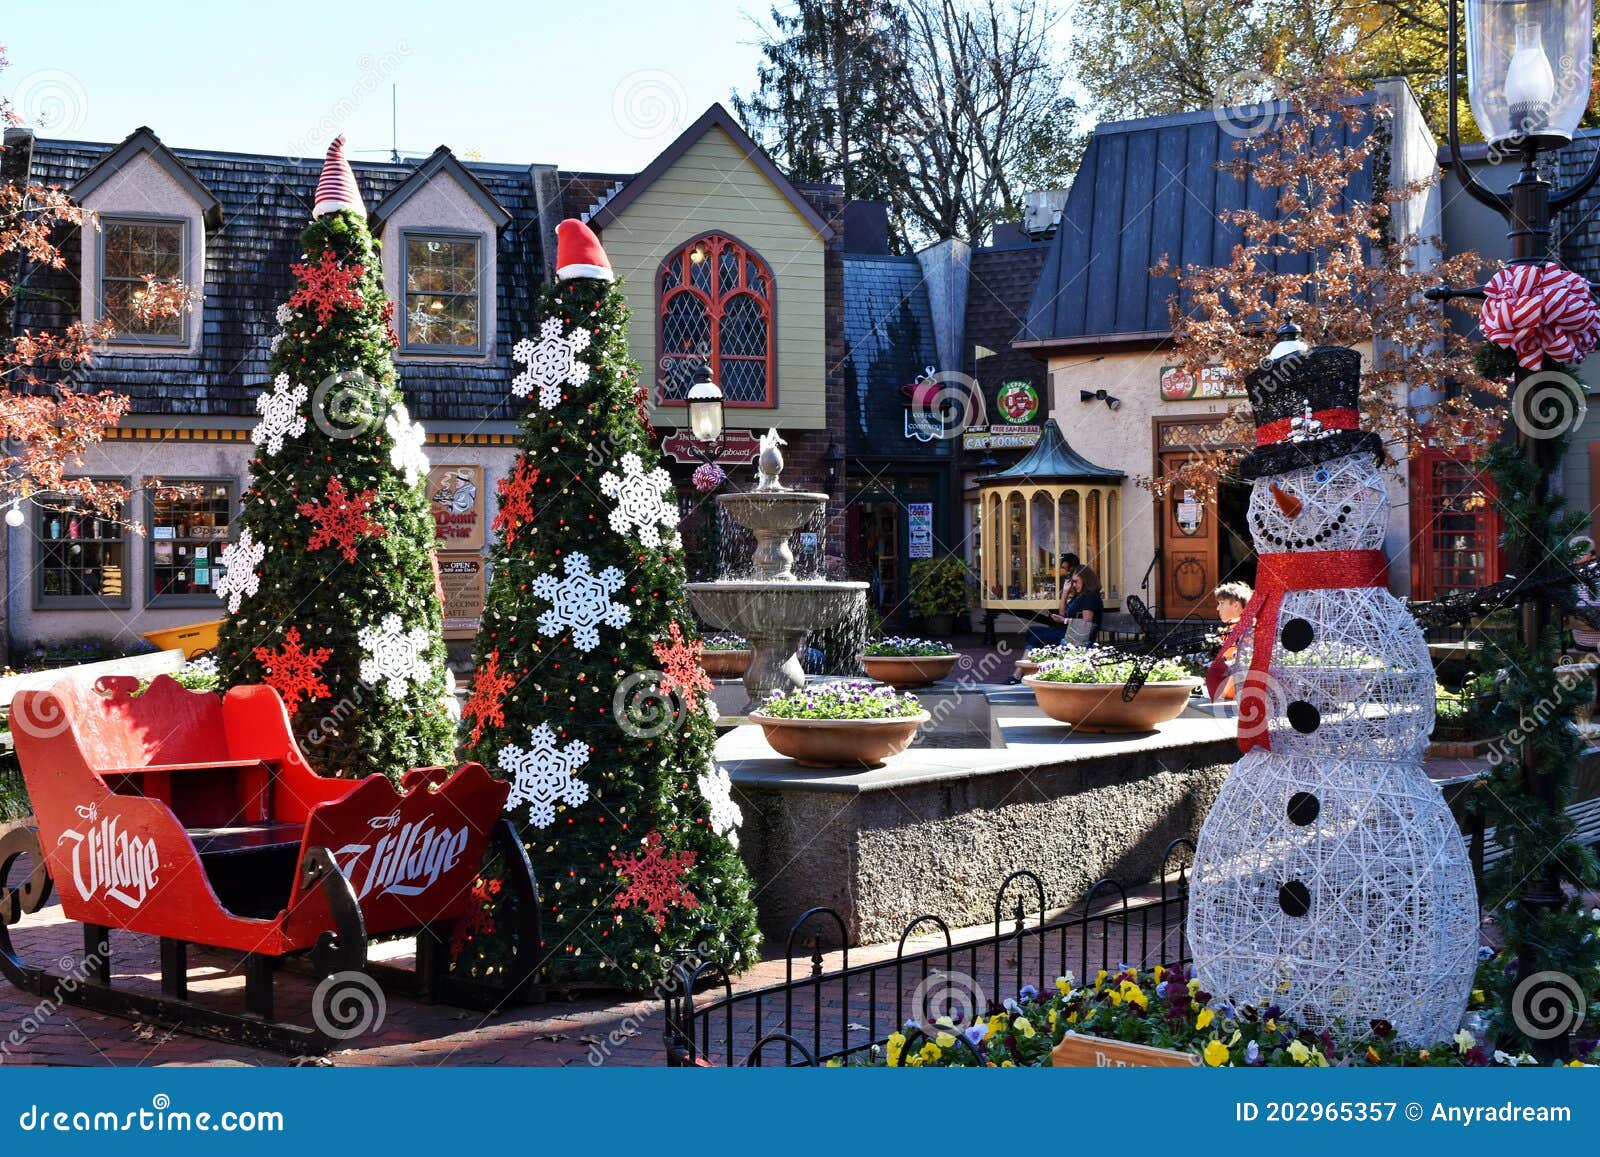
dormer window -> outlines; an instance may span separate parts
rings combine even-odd
[[[409,352],[457,354],[482,352],[483,346],[481,278],[482,237],[470,234],[426,233],[403,230],[402,280],[404,292],[404,323],[401,334],[403,349]]]
[[[186,316],[181,313],[164,316],[141,316],[138,305],[151,279],[168,283],[183,280],[186,264],[186,221],[179,219],[101,218],[100,310],[99,317],[114,326],[114,342],[181,344],[186,343]]]

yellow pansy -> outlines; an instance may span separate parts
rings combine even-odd
[[[1148,1010],[1148,999],[1138,985],[1133,980],[1123,980],[1120,986],[1118,995],[1130,1005],[1136,1005],[1142,1009]]]
[[[1059,1022],[1059,1013],[1057,1009],[1051,1008],[1048,1014],[1048,1022],[1051,1029],[1053,1030],[1057,1027]]]
[[[1007,1024],[1007,1016],[1002,1012],[991,1017],[988,1022],[988,1031],[986,1035],[986,1039],[991,1036],[1004,1030]]]
[[[1369,1063],[1374,1064],[1379,1064],[1381,1059],[1380,1056],[1374,1048],[1370,1046],[1366,1049],[1366,1058]]]
[[[1166,971],[1165,966],[1156,965],[1153,970],[1152,975],[1155,983],[1160,983]]]
[[[1484,991],[1480,989],[1473,989],[1471,993],[1471,999],[1474,1005],[1483,1005],[1486,1001],[1486,997]]]
[[[1187,986],[1191,996],[1195,995],[1200,990],[1200,983],[1198,978],[1191,978]]]
[[[1067,1017],[1067,1023],[1076,1023],[1079,1019],[1079,1012],[1075,1010],[1069,1013]]]
[[[1214,1011],[1209,1008],[1202,1010],[1196,1018],[1196,1030],[1202,1031],[1209,1027],[1214,1019]]]
[[[1097,973],[1094,986],[1094,990],[1098,992],[1104,984],[1108,974],[1105,969],[1100,969]]]
[[[1055,985],[1060,995],[1065,996],[1070,995],[1072,988],[1072,978],[1070,973],[1056,978]]]
[[[1228,1061],[1230,1056],[1228,1047],[1218,1040],[1212,1040],[1205,1047],[1203,1055],[1207,1065],[1213,1067],[1219,1067]]]
[[[935,1038],[936,1044],[941,1048],[953,1048],[957,1042],[957,1038],[951,1033],[947,1032],[940,1032]]]
[[[1015,1067],[1015,1063],[1011,1060],[1008,1059],[1001,1062],[1000,1067],[1010,1068]]]
[[[843,1063],[841,1059],[837,1058],[832,1058],[826,1062],[825,1067],[842,1067]]]
[[[1292,1058],[1298,1063],[1304,1065],[1311,1055],[1310,1051],[1303,1042],[1296,1040],[1290,1043],[1287,1050]]]
[[[899,1032],[894,1032],[887,1038],[886,1045],[887,1062],[890,1067],[897,1067],[900,1063],[901,1055],[907,1042],[905,1035]]]
[[[935,1019],[935,1024],[943,1027],[950,1028],[954,1028],[954,1021],[949,1015],[943,1015]]]
[[[1264,1026],[1268,1033],[1277,1031],[1277,1027],[1275,1019],[1269,1019]]]
[[[929,1062],[933,1062],[939,1060],[943,1054],[942,1048],[935,1042],[929,1041],[920,1049],[920,1054],[924,1061]]]
[[[1013,1023],[1012,1027],[1026,1039],[1032,1039],[1036,1034],[1034,1027],[1029,1019],[1025,1017],[1018,1017]]]

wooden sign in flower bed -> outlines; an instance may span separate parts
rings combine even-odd
[[[1197,1054],[1081,1035],[1069,1031],[1051,1052],[1052,1067],[1199,1067],[1202,1062]]]

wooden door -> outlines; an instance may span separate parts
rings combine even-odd
[[[1162,556],[1160,564],[1163,616],[1171,618],[1190,616],[1215,618],[1216,610],[1210,594],[1218,581],[1218,521],[1214,500],[1202,501],[1196,491],[1177,489],[1158,501],[1158,519],[1162,529]],[[1161,457],[1163,474],[1180,464],[1187,456],[1166,454]]]

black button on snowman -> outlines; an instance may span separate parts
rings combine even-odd
[[[1388,1020],[1402,1039],[1425,1045],[1452,1036],[1464,1011],[1476,959],[1478,909],[1464,839],[1420,759],[1434,722],[1434,673],[1419,626],[1388,589],[1382,549],[1390,511],[1380,438],[1358,427],[1359,354],[1339,347],[1306,348],[1291,330],[1246,383],[1257,426],[1257,445],[1240,466],[1252,486],[1248,520],[1259,553],[1257,594],[1237,630],[1234,675],[1239,688],[1241,757],[1202,826],[1193,874],[1188,934],[1202,985],[1233,1003],[1274,1003],[1299,1023],[1365,1033],[1374,1019]]]

